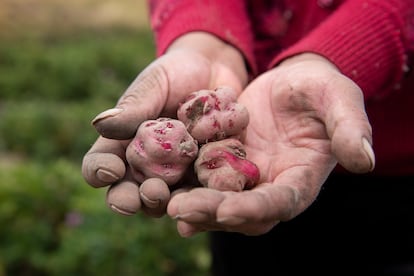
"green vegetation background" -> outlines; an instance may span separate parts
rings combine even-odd
[[[153,219],[142,216],[124,217],[111,212],[105,204],[105,189],[95,189],[87,185],[80,174],[81,159],[98,135],[89,123],[97,113],[113,106],[120,95],[135,77],[154,57],[153,35],[147,30],[129,30],[113,29],[106,31],[91,31],[2,39],[0,46],[0,276],[41,275],[89,275],[150,275],[207,275],[210,258],[206,245],[206,237],[202,235],[188,239],[180,238],[176,232],[175,225],[169,218]]]

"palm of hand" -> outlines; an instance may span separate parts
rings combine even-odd
[[[285,205],[280,207],[280,213],[274,214],[273,222],[290,219],[301,212],[310,205],[317,195],[323,182],[336,164],[336,160],[331,151],[331,142],[327,132],[325,124],[320,112],[323,108],[318,100],[321,94],[326,88],[324,82],[314,83],[312,79],[300,80],[300,76],[310,76],[305,72],[286,71],[275,69],[260,77],[246,88],[239,101],[249,109],[250,121],[244,141],[248,158],[259,166],[261,173],[261,185],[278,185],[278,196],[284,198]],[[329,76],[319,76],[318,79],[329,79]],[[271,206],[260,206],[265,210]],[[289,78],[295,76],[294,80]]]

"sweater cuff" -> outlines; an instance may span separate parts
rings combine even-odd
[[[216,36],[239,50],[245,58],[248,69],[251,74],[255,74],[257,70],[255,64],[252,33],[244,1],[234,0],[228,0],[224,1],[218,0],[202,1],[183,0],[179,1],[152,1],[150,8],[151,22],[151,27],[155,35],[156,51],[157,56],[163,55],[171,43],[180,36],[193,31],[204,31]]]
[[[361,1],[357,0],[346,2],[324,22],[322,23],[307,36],[282,52],[271,63],[272,67],[291,56],[306,52],[312,52],[323,56],[336,65],[342,73],[350,78],[358,84],[367,98],[378,96],[380,91],[388,91],[397,88],[403,76],[406,59],[402,30],[403,26],[402,20],[403,8],[399,1],[390,0],[384,1]]]

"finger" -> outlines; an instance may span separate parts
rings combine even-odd
[[[372,147],[372,130],[367,115],[365,111],[363,95],[359,87],[350,80],[341,75],[339,78],[333,78],[329,85],[325,94],[325,102],[326,112],[324,115],[328,134],[331,139],[331,148],[339,163],[348,170],[355,173],[362,173],[372,171],[375,166],[375,156]]]
[[[216,224],[215,217],[215,211],[220,201],[221,193],[212,189],[200,188],[192,188],[195,186],[184,186],[183,188],[179,188],[172,192],[172,196],[167,209],[167,214],[177,221],[177,230],[181,237],[190,237],[198,233],[210,230],[218,229],[217,226],[213,227],[212,225]],[[208,199],[210,193],[211,200]]]
[[[265,233],[269,230],[280,221],[273,220],[263,220],[254,216],[254,219],[243,218],[245,214],[236,213],[239,217],[233,216],[225,216],[222,220],[215,215],[221,207],[220,203],[228,201],[238,205],[231,206],[236,209],[245,202],[247,198],[235,199],[240,195],[244,193],[232,193],[225,194],[215,190],[202,188],[194,192],[179,195],[175,199],[179,204],[175,208],[171,208],[174,204],[169,204],[168,214],[177,220],[177,229],[180,235],[184,237],[189,237],[201,232],[208,231],[214,231],[218,230],[244,233],[248,235],[257,235]],[[220,200],[226,198],[224,201]]]
[[[153,217],[161,217],[166,213],[167,205],[170,199],[170,191],[168,185],[162,179],[156,178],[148,178],[140,185],[140,189],[139,193],[141,200],[143,204],[143,211],[147,214]]]
[[[128,139],[133,137],[140,123],[148,119],[154,119],[158,117],[167,98],[168,86],[168,78],[164,69],[160,62],[155,62],[138,75],[119,100],[116,107],[105,111],[97,115],[92,121],[92,123],[100,134],[105,137],[115,139]]]
[[[203,228],[193,224],[180,220],[178,220],[177,223],[177,230],[180,236],[183,237],[189,237],[193,236],[198,233],[203,232],[204,230]]]
[[[129,141],[121,140],[115,140],[107,139],[103,137],[99,137],[89,151],[85,155],[82,162],[82,174],[87,183],[94,187],[101,187],[109,185],[118,181],[124,177],[126,171],[125,160],[125,148]]]
[[[269,186],[258,190],[254,190],[242,192],[226,198],[222,203],[217,210],[217,223],[225,230],[243,233],[247,235],[259,235],[267,232],[282,220],[287,220],[292,217],[293,202],[292,197],[293,191],[286,186],[280,185],[276,187]]]
[[[192,189],[198,185],[199,186],[198,182],[195,181],[195,176],[193,170],[187,170],[182,179],[177,183],[172,186],[170,186],[164,181],[158,178],[150,178],[145,180],[140,186],[140,194],[141,200],[143,204],[142,209],[147,215],[154,217],[160,217],[167,213],[167,207],[170,201],[170,199],[179,194],[183,194],[187,193]]]
[[[206,223],[206,224],[215,222],[216,218],[216,212],[217,208],[225,196],[222,192],[213,189],[203,188],[195,188],[188,192],[180,193],[171,198],[170,202],[167,209],[168,214],[173,218],[183,220],[190,223]]]
[[[177,230],[181,237],[190,237],[195,235],[198,233],[209,231],[228,231],[228,228],[223,226],[215,221],[216,220],[206,220],[202,219],[197,222],[188,222],[186,218],[181,218],[177,217],[176,219],[177,223]],[[189,217],[188,218],[189,220],[193,220]]]
[[[234,194],[225,198],[217,209],[217,221],[231,230],[240,232],[251,235],[264,234],[281,221],[288,221],[295,217],[311,205],[317,196],[327,176],[325,173],[318,173],[318,171],[329,171],[333,168],[323,168],[316,170],[313,168],[301,165],[289,169],[280,174],[272,183],[262,183],[252,190]]]
[[[139,188],[136,182],[131,179],[125,179],[115,184],[110,187],[107,192],[106,201],[107,204],[110,209],[119,214],[130,216],[136,214],[141,208],[141,202],[139,194]]]
[[[175,117],[179,103],[182,102],[189,93],[204,88],[209,87],[210,79],[210,70],[209,63],[204,58],[197,54],[186,51],[175,51],[171,54],[165,55],[157,59],[138,75],[119,100],[116,107],[102,112],[93,119],[92,123],[101,135],[108,138],[119,139],[128,139],[133,137],[139,125],[144,121],[150,119],[155,119],[161,116],[168,117]]]
[[[216,211],[226,196],[230,196],[235,192],[222,192],[217,190],[206,188],[196,188],[188,192],[182,192],[174,196],[169,203],[167,211],[172,218],[177,220],[177,229],[180,235],[184,237],[189,237],[201,232],[221,230],[226,231],[231,231],[231,228],[226,225],[223,225],[217,222]]]

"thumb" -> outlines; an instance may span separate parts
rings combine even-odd
[[[158,62],[154,62],[138,75],[120,98],[116,106],[99,114],[92,120],[92,124],[103,137],[113,139],[128,139],[134,136],[138,126],[144,121],[148,119],[155,119],[164,107],[168,91],[168,78],[162,64]]]
[[[353,81],[342,75],[337,78],[332,79],[327,88],[325,107],[326,107],[325,120],[328,134],[331,139],[331,149],[338,161],[343,167],[351,172],[358,173],[365,173],[373,170],[375,166],[375,156],[372,147],[372,129],[365,111],[363,94],[361,90]]]

